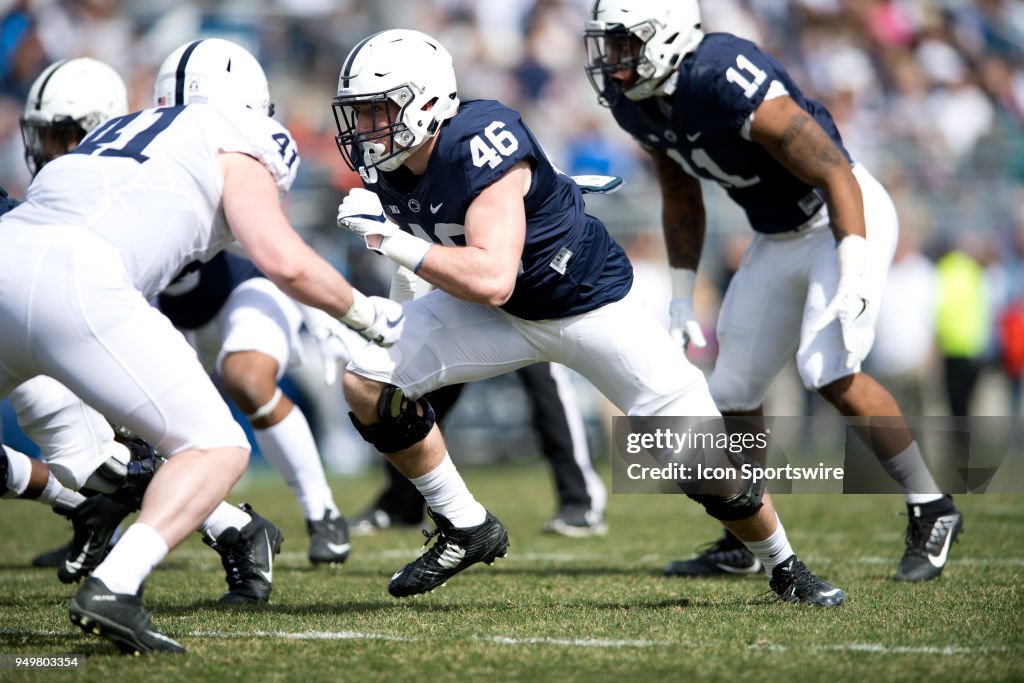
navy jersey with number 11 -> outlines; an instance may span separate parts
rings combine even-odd
[[[662,150],[693,176],[715,181],[743,208],[754,230],[763,233],[780,233],[797,229],[814,216],[825,203],[821,190],[807,184],[792,174],[760,145],[750,140],[749,127],[755,111],[762,102],[777,95],[786,94],[818,123],[849,161],[849,157],[832,117],[822,104],[805,96],[780,63],[751,42],[726,33],[711,33],[706,35],[697,48],[681,61],[668,115],[662,112],[654,99],[634,103],[623,96],[614,105],[612,111],[617,122],[643,146]]]
[[[574,181],[554,168],[517,112],[495,101],[476,100],[463,103],[455,116],[444,123],[424,174],[416,179],[404,169],[379,175],[379,181],[367,187],[381,199],[386,214],[406,232],[445,246],[465,246],[464,227],[467,208],[482,191],[508,173],[517,162],[527,159],[532,169],[532,184],[525,198],[526,232],[520,270],[512,296],[502,307],[507,313],[529,320],[560,318],[583,313],[623,298],[632,286],[632,268],[625,254],[598,219],[586,214],[582,196]]]

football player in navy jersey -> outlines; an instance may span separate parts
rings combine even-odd
[[[453,465],[424,394],[444,385],[481,379],[544,360],[562,363],[581,373],[625,413],[632,416],[718,416],[703,376],[648,311],[632,298],[632,265],[598,219],[586,215],[580,188],[554,168],[517,112],[493,100],[459,102],[451,56],[436,40],[416,31],[390,30],[367,37],[351,51],[342,66],[334,105],[340,151],[369,189],[353,189],[339,207],[338,224],[364,237],[367,245],[438,289],[405,305],[406,327],[402,338],[390,350],[367,348],[355,354],[344,383],[355,427],[407,477],[423,495],[437,524],[434,547],[394,574],[388,589],[396,598],[430,591],[475,562],[490,563],[508,552],[508,536],[504,526],[473,497]],[[818,579],[795,556],[762,485],[750,481],[732,496],[698,494],[694,497],[768,562],[777,563],[770,585],[781,600],[831,606],[844,602],[843,591]]]
[[[950,498],[940,493],[890,393],[860,369],[872,345],[877,312],[899,230],[896,212],[889,195],[864,167],[852,160],[827,109],[804,94],[782,65],[754,44],[727,33],[702,33],[697,0],[596,0],[585,29],[588,74],[602,104],[609,107],[617,123],[650,153],[663,197],[663,226],[673,278],[671,329],[680,342],[704,346],[692,307],[693,285],[703,243],[705,218],[700,179],[718,183],[745,212],[756,235],[726,293],[718,321],[719,356],[708,384],[722,414],[761,417],[768,385],[794,352],[801,379],[845,416],[873,419],[862,435],[885,469],[904,490],[910,519],[905,552],[895,578],[907,581],[929,580],[941,574],[950,545],[962,528],[962,517]],[[761,562],[727,534],[695,560],[669,564],[666,573],[684,575],[757,572]]]

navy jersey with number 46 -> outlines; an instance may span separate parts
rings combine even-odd
[[[586,214],[581,191],[570,178],[555,169],[516,111],[492,100],[474,100],[463,103],[455,116],[444,123],[424,174],[417,178],[404,169],[380,175],[379,181],[367,187],[379,196],[386,214],[405,231],[445,246],[465,246],[464,226],[467,207],[482,191],[505,175],[518,161],[527,160],[532,168],[532,184],[525,198],[526,232],[520,272],[512,296],[501,309],[520,318],[532,320],[560,318],[587,312],[624,297],[632,285],[632,268],[624,252],[599,220]]]
[[[675,91],[671,96],[672,108],[667,118],[653,98],[642,102],[619,98],[612,110],[617,122],[643,146],[662,150],[693,176],[715,181],[744,209],[754,230],[763,233],[778,233],[797,229],[825,204],[821,191],[795,177],[762,147],[749,139],[749,122],[752,114],[765,99],[780,92],[787,94],[823,128],[849,161],[849,157],[831,115],[820,103],[805,96],[780,63],[751,42],[726,33],[711,33],[680,63]]]

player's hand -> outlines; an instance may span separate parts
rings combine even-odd
[[[848,369],[854,369],[865,359],[873,344],[875,334],[869,310],[868,283],[864,274],[866,259],[866,239],[858,236],[846,236],[837,249],[839,261],[840,277],[836,294],[812,326],[811,333],[818,333],[837,319],[840,325],[844,347],[847,353],[845,364]]]
[[[367,327],[356,331],[366,339],[384,347],[392,346],[400,337],[404,326],[404,312],[401,304],[382,297],[372,296],[367,298],[376,311],[373,322]]]
[[[363,237],[369,249],[382,253],[382,242],[393,235],[399,230],[397,224],[387,218],[377,194],[362,188],[353,188],[338,207],[337,222],[338,226]]]
[[[859,293],[864,289],[856,283],[848,283],[840,282],[839,288],[835,296],[813,326],[812,332],[817,333],[836,319],[840,324],[844,346],[847,353],[846,368],[852,369],[861,363],[870,351],[873,344],[875,333],[868,312],[869,301],[865,294]]]
[[[698,348],[706,347],[706,341],[695,315],[692,298],[678,298],[671,300],[669,310],[670,317],[669,330],[672,338],[686,350],[691,343]]]
[[[355,342],[356,349],[366,344],[362,338],[355,338],[355,332],[326,312],[314,307],[299,304],[303,320],[308,332],[315,342],[320,353],[324,370],[324,382],[326,386],[332,386],[337,382],[339,364],[346,364],[352,359],[352,349],[349,342]]]

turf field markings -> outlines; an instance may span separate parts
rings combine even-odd
[[[1024,648],[1012,646],[973,647],[952,645],[942,646],[889,646],[879,643],[852,642],[808,647],[802,645],[796,648],[776,643],[760,643],[747,645],[747,649],[777,652],[787,652],[791,650],[842,651],[884,655],[936,655],[947,656],[1021,652]],[[434,638],[350,631],[298,631],[195,631],[180,635],[184,637],[232,640],[243,639],[318,640],[329,641],[356,640],[417,643],[424,642],[436,642]],[[705,647],[718,647],[720,643],[708,643],[704,646],[691,641],[612,639],[587,638],[575,639],[540,637],[517,637],[492,635],[466,638],[471,641],[514,646],[548,645],[561,647],[610,649],[623,648],[643,649],[666,647],[684,647],[690,649],[701,649]],[[58,631],[0,628],[0,636],[57,638],[76,636],[78,631]]]

